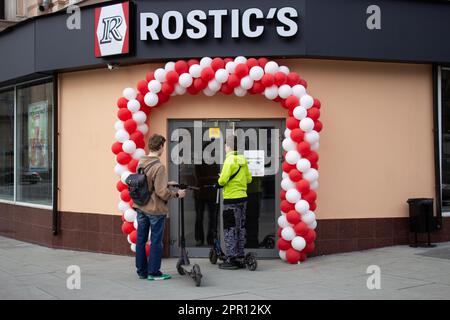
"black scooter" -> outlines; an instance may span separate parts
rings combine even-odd
[[[179,207],[179,230],[178,237],[179,235],[180,256],[175,267],[180,275],[187,275],[193,279],[197,287],[201,285],[202,274],[200,268],[198,264],[194,264],[189,271],[190,263],[188,253],[185,247],[185,240],[184,217],[184,200],[185,199],[181,198]],[[198,190],[199,188],[183,184],[175,184],[170,186],[180,189],[191,190]]]
[[[213,247],[210,249],[209,258],[211,264],[216,264],[218,260],[225,261],[226,256],[221,247],[221,243],[219,237],[217,227],[214,233]],[[252,252],[248,252],[245,256],[242,263],[246,265],[247,269],[251,271],[255,271],[257,269],[257,265],[256,254]],[[217,187],[217,185],[208,185],[205,187],[215,187],[217,191],[216,196],[216,217],[219,217],[220,209],[220,188]]]

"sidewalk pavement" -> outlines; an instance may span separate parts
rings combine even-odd
[[[300,265],[290,265],[278,260],[259,260],[258,269],[253,272],[246,270],[221,270],[216,266],[210,264],[208,259],[191,259],[191,263],[199,263],[203,276],[201,287],[196,287],[189,277],[177,275],[175,258],[163,260],[163,271],[172,274],[171,280],[153,282],[138,279],[135,273],[133,257],[53,249],[0,237],[0,299],[211,299],[352,299],[450,299],[450,242],[438,244],[436,248],[428,249],[424,248],[416,249],[405,246],[396,246],[357,252],[315,257]],[[66,282],[69,275],[66,271],[69,265],[78,265],[81,270],[81,289],[67,290]],[[368,290],[367,285],[367,268],[371,265],[378,265],[381,271],[381,289]]]

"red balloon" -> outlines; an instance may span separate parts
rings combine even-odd
[[[170,97],[170,96],[163,93],[164,92],[160,92],[157,94],[158,98],[158,104],[160,105],[168,101]]]
[[[301,141],[297,146],[297,150],[303,158],[304,157],[305,157],[311,152],[310,145],[309,143],[305,141]]]
[[[189,67],[195,64],[199,64],[200,63],[199,60],[195,59],[189,59],[187,63]]]
[[[166,82],[162,84],[161,92],[165,95],[169,96],[173,93],[174,89],[174,86],[171,84],[167,82]]]
[[[270,87],[274,85],[275,79],[273,75],[271,74],[264,74],[262,78],[261,79],[261,83],[265,88]]]
[[[150,251],[151,247],[149,243],[147,241],[145,248],[147,258],[150,254]]]
[[[235,60],[232,58],[228,58],[230,57],[224,59],[225,66],[228,62],[232,62]]]
[[[201,78],[206,82],[208,82],[214,78],[215,74],[213,69],[209,67],[205,67],[201,72]]]
[[[131,197],[130,197],[128,189],[124,189],[126,190],[121,191],[120,196],[123,201],[127,202],[131,200]]]
[[[128,167],[129,171],[132,172],[136,172],[137,166],[139,161],[135,159],[133,159],[129,162]]]
[[[302,221],[300,221],[294,226],[294,230],[296,233],[296,235],[301,236],[303,237],[308,231],[309,229],[307,225]]]
[[[313,120],[316,121],[319,119],[320,115],[320,110],[317,108],[313,107],[307,110],[307,116]]]
[[[259,64],[257,59],[253,58],[249,58],[246,63],[249,69],[250,69],[255,66],[258,66]]]
[[[182,60],[180,60],[175,63],[175,71],[180,75],[184,73],[187,73],[189,69],[189,67],[186,61]]]
[[[305,253],[301,252],[300,254],[300,258],[299,261],[302,262],[306,261],[307,259],[307,255]]]
[[[166,76],[166,80],[168,84],[174,85],[178,82],[179,76],[177,72],[173,70],[168,72],[167,72]]]
[[[323,127],[322,123],[318,120],[315,122],[314,129],[315,130],[318,132],[322,132],[321,131]]]
[[[146,76],[146,81],[149,82],[150,82],[150,81],[155,79],[154,77],[154,73],[155,72],[151,71],[147,73]]]
[[[286,197],[286,191],[282,189],[281,188],[280,195],[280,200],[285,200],[286,199],[285,195]]]
[[[317,199],[317,195],[315,191],[314,190],[310,190],[308,193],[304,194],[302,194],[302,198],[310,204],[314,202]]]
[[[233,74],[230,74],[227,81],[228,86],[232,89],[233,89],[240,85],[240,81],[237,75]]]
[[[261,67],[264,68],[267,63],[268,62],[270,61],[266,58],[262,57],[258,59],[258,62]]]
[[[300,258],[300,252],[292,248],[291,248],[286,251],[286,258],[287,262],[292,263],[290,264],[295,264],[299,262]]]
[[[130,120],[126,120],[124,124],[124,128],[127,132],[131,134],[132,133],[136,131],[137,127],[137,122],[132,119],[128,119]]]
[[[125,121],[132,118],[132,113],[126,108],[120,108],[118,111],[117,115],[120,120]]]
[[[220,58],[214,58],[211,63],[211,68],[215,71],[217,71],[219,69],[224,68],[225,64],[224,60]]]
[[[297,182],[296,187],[298,191],[302,194],[304,193],[308,193],[310,189],[310,185],[309,181],[305,180],[301,180]]]
[[[276,72],[274,76],[275,78],[275,84],[278,86],[280,86],[286,83],[287,78],[285,74],[286,73],[280,72]]]
[[[128,100],[126,98],[122,97],[120,97],[117,102],[117,106],[120,108],[127,108],[127,106]]]
[[[305,248],[301,251],[306,254],[313,252],[315,248],[315,246],[314,242],[309,242],[311,243],[307,243]]]
[[[297,96],[292,95],[285,99],[285,104],[288,109],[293,109],[299,105],[299,100]]]
[[[290,242],[283,239],[284,238],[279,238],[277,242],[277,246],[279,250],[287,250],[291,248],[291,244]]]
[[[317,152],[316,151],[312,151],[307,155],[304,157],[309,160],[312,163],[314,163],[318,162],[319,158],[319,156]]]
[[[315,211],[317,207],[317,206],[316,202],[314,202],[310,204],[310,209],[311,211]]]
[[[240,79],[248,75],[249,69],[247,65],[248,64],[240,63],[235,68],[235,75]]]
[[[126,189],[128,189],[128,186],[125,184],[120,180],[119,180],[116,185],[117,190],[120,192]]]
[[[298,170],[296,169],[294,169],[289,172],[289,176],[290,180],[292,180],[294,182],[300,181],[302,178],[302,173]]]
[[[308,243],[313,242],[316,238],[316,232],[313,230],[311,229],[310,228],[304,236],[304,238],[307,244]]]
[[[297,127],[291,131],[290,136],[292,140],[298,143],[301,143],[303,141],[304,137],[304,131]]]
[[[124,221],[122,225],[122,229],[121,227],[123,233],[126,234],[130,234],[134,229],[135,231],[133,224],[133,223],[126,221]]]
[[[287,76],[287,84],[291,86],[291,87],[297,84],[298,84],[299,79],[300,79],[299,75],[295,72],[290,72]]]
[[[113,153],[117,155],[118,153],[122,152],[122,143],[120,142],[116,142],[112,145],[111,149]]]
[[[130,140],[134,141],[136,143],[138,141],[143,139],[144,137],[143,133],[139,131],[137,131],[133,132],[130,136]]]
[[[291,210],[286,214],[286,218],[289,223],[295,225],[301,221],[301,219],[300,215],[297,211],[293,210]]]
[[[292,130],[299,128],[299,123],[301,122],[297,119],[293,117],[289,117],[286,122],[286,127]]]
[[[292,165],[285,161],[282,164],[282,168],[284,172],[289,173],[290,173],[291,170],[296,169],[296,165]]]
[[[126,165],[130,162],[132,158],[130,157],[132,156],[127,153],[122,151],[122,152],[119,153],[116,158],[118,163],[122,165]]]
[[[150,107],[146,106],[144,99],[144,95],[140,93],[138,93],[136,97],[136,99],[140,104],[140,110],[144,111],[145,112],[143,109],[143,107],[148,108],[146,109],[150,109]]]
[[[299,82],[299,84],[304,86],[305,88],[305,90],[308,86],[307,82],[303,79],[300,79]]]
[[[261,93],[264,92],[265,87],[264,87],[260,81],[254,81],[254,83],[252,89],[255,94]]]
[[[293,117],[293,109],[289,109],[288,111],[288,115],[289,117]]]
[[[196,78],[194,81],[194,86],[196,89],[196,90],[200,91],[206,88],[208,83],[208,82],[204,80],[201,78]]]
[[[139,140],[135,142],[138,149],[139,148],[144,149],[145,147],[145,143],[143,139],[139,139]]]
[[[227,95],[231,95],[229,94],[233,93],[233,89],[226,83],[222,84],[220,91],[225,94]]]
[[[314,99],[314,102],[312,107],[314,107],[320,109],[321,107],[321,103],[318,99]]]
[[[194,95],[198,94],[199,90],[198,91],[194,85],[191,85],[191,86],[187,88],[187,92],[192,95]]]
[[[295,209],[295,205],[291,203],[290,204],[287,200],[283,200],[282,202],[281,200],[280,207],[281,211],[285,212],[286,213],[290,211]]]
[[[138,231],[134,230],[129,234],[130,238],[130,241],[135,244],[137,239],[137,232]]]
[[[149,92],[148,87],[148,82],[145,80],[140,80],[137,84],[137,88],[140,93],[144,95],[148,92]]]

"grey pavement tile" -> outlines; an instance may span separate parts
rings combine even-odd
[[[20,287],[10,288],[4,289],[0,288],[0,300],[14,300],[18,299],[23,300],[52,300],[57,299],[57,297],[39,289],[39,288],[32,286],[28,286],[26,287]]]

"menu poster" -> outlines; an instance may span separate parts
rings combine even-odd
[[[48,101],[41,101],[29,105],[28,112],[28,146],[29,170],[48,170]]]
[[[243,152],[246,159],[247,159],[249,171],[250,171],[253,177],[263,177],[265,174],[265,165],[264,167],[265,154],[264,150],[247,150]]]

